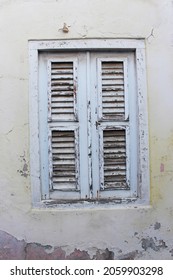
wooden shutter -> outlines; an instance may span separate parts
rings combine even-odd
[[[132,127],[136,120],[136,113],[133,114],[132,111],[136,104],[135,91],[133,93],[133,86],[128,81],[134,80],[134,67],[128,67],[135,61],[128,54],[109,52],[86,52],[76,53],[46,54],[43,60],[44,67],[44,71],[40,71],[39,77],[40,101],[42,97],[42,90],[44,97],[40,106],[40,124],[43,119],[47,126],[40,129],[42,183],[44,182],[45,187],[41,194],[43,198],[70,200],[83,199],[116,198],[118,193],[120,198],[132,195],[130,183],[131,177],[136,183],[137,166],[136,168],[137,149],[130,146],[130,141],[135,143],[137,129]],[[129,101],[130,119],[128,112],[128,101]],[[48,92],[44,90],[42,88],[48,88]],[[44,113],[48,106],[47,114]],[[135,163],[129,166],[129,162]],[[49,190],[45,189],[49,184]],[[128,100],[128,90],[130,95]],[[49,176],[47,171],[49,166]],[[132,170],[135,169],[134,176]]]
[[[49,142],[49,162],[50,170],[49,174],[50,182],[50,197],[54,197],[62,199],[68,199],[75,198],[77,197],[71,193],[79,191],[79,138],[78,134],[79,126],[77,114],[77,60],[76,58],[70,59],[65,59],[50,60],[48,65],[49,79],[48,111]]]
[[[128,106],[127,76],[127,59],[103,58],[98,60],[98,71],[99,94],[98,98],[99,102],[99,112],[98,116],[99,122],[98,130],[99,130],[100,153],[100,181],[101,189],[104,190],[129,189],[129,164],[128,166],[129,158],[129,129]]]

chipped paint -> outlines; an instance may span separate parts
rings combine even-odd
[[[119,261],[120,260],[133,260],[137,259],[142,256],[142,252],[141,254],[138,250],[136,250],[131,252],[118,256]]]
[[[71,260],[87,260],[91,259],[98,260],[109,260],[114,259],[114,253],[108,250],[107,248],[104,250],[95,249],[96,252],[94,256],[90,256],[88,252],[84,250],[82,250],[75,248],[74,251],[70,252],[69,254],[63,249],[59,247],[53,247],[49,245],[43,245],[39,243],[34,242],[30,243],[27,243],[23,240],[19,240],[14,237],[6,232],[0,231],[0,259],[9,259],[7,260],[14,259],[37,260],[66,260],[64,259]]]
[[[165,242],[166,241],[160,240],[158,242],[156,237],[155,240],[152,238],[144,238],[140,241],[142,242],[142,247],[145,251],[149,249],[149,248],[155,251],[161,251],[159,250],[167,248],[167,246]]]
[[[107,248],[104,250],[99,250],[99,249],[97,250],[95,255],[93,257],[94,260],[113,260],[114,258],[114,252],[112,251]]]
[[[0,231],[0,259],[6,259],[11,260],[9,259],[44,260],[115,260],[132,260],[139,259],[143,258],[143,254],[144,254],[142,250],[136,250],[124,253],[120,250],[110,250],[107,248],[103,249],[99,249],[95,247],[88,249],[90,250],[85,250],[77,248],[74,248],[74,250],[68,251],[66,247],[60,247],[48,245],[43,245],[39,243],[35,242],[31,242],[27,243],[27,242],[23,240],[19,240],[13,236],[3,231]],[[142,238],[142,248],[146,251],[152,249],[153,251],[158,252],[161,250],[165,250],[167,247],[164,241],[162,240],[157,241],[157,238]],[[173,248],[169,252],[173,257]]]
[[[23,164],[22,169],[17,170],[18,173],[25,178],[27,178],[29,175],[29,167],[27,161],[26,163],[26,159],[25,152],[24,153],[21,157],[20,155],[20,160],[22,164]]]
[[[154,229],[157,230],[161,228],[161,224],[158,222],[156,222],[154,226]]]

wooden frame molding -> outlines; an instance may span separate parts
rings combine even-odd
[[[128,207],[132,205],[149,205],[150,197],[149,155],[148,132],[147,90],[146,81],[145,48],[145,43],[143,39],[74,39],[70,40],[29,40],[29,111],[30,133],[30,172],[32,196],[32,206],[40,208],[49,206],[50,207],[74,208],[79,207],[90,208],[94,203],[96,208],[115,207],[121,202],[123,207],[128,201]],[[137,198],[125,199],[123,196],[121,201],[117,201],[101,204],[93,202],[78,202],[66,205],[56,203],[56,201],[47,199],[48,195],[48,189],[41,186],[41,180],[45,180],[45,184],[49,185],[48,178],[41,178],[41,166],[40,151],[44,148],[42,143],[40,141],[40,131],[39,92],[40,88],[39,81],[39,54],[42,52],[52,52],[67,52],[67,54],[74,51],[78,52],[83,51],[88,51],[95,52],[99,51],[124,52],[134,52],[135,62],[135,79],[136,81],[134,85],[136,94],[137,106],[137,114],[138,118],[135,120],[138,131],[138,138],[135,144],[137,145],[137,164],[138,168],[137,177]],[[87,53],[86,58],[86,63],[89,63],[89,58]],[[91,184],[91,178],[88,178],[87,184]],[[86,73],[87,80],[90,73]],[[126,111],[126,118],[129,111]],[[42,193],[44,193],[44,200],[43,200]],[[43,113],[42,118],[46,118]],[[125,103],[129,102],[126,98]],[[42,104],[43,108],[44,111],[44,104]],[[91,147],[90,142],[88,147]],[[48,166],[43,167],[48,169]]]

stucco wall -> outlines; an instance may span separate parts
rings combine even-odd
[[[1,121],[0,130],[0,231],[0,258],[104,258],[173,259],[173,208],[172,204],[173,188],[173,127],[172,123],[173,85],[173,0],[75,0],[15,0],[0,0],[0,117]],[[148,207],[87,210],[60,211],[56,209],[42,209],[34,210],[31,206],[31,195],[29,162],[29,98],[28,81],[29,77],[28,56],[28,39],[62,39],[64,38],[146,38],[146,46],[149,124],[151,195],[151,203]],[[69,26],[69,33],[63,33],[62,29],[64,22]]]

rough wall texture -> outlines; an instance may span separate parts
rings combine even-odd
[[[141,247],[142,247],[140,251],[136,250],[123,254],[120,249],[115,256],[114,252],[109,250],[108,248],[104,249],[99,249],[95,248],[91,254],[86,250],[82,250],[75,248],[71,253],[67,253],[65,248],[48,245],[42,245],[38,243],[28,243],[23,240],[18,240],[14,237],[4,231],[0,231],[0,260],[24,260],[22,259],[29,260],[66,260],[115,260],[113,259],[122,260],[128,260],[141,259],[144,253],[147,249],[151,249],[155,251],[161,251],[167,247],[164,241],[151,238],[141,239]],[[169,252],[172,257],[172,250],[170,250]]]
[[[173,7],[173,0],[152,0],[148,1],[138,0],[81,0],[48,0],[23,0],[0,0],[0,35],[1,39],[0,50],[1,57],[0,62],[0,117],[2,121],[0,129],[0,157],[0,259],[7,259],[163,259],[173,259],[173,244],[172,240],[173,226],[172,188],[173,176],[173,128],[172,124],[173,84],[173,21],[172,17]],[[150,147],[151,206],[147,207],[88,210],[59,211],[55,209],[32,209],[29,167],[29,139],[28,96],[28,39],[34,39],[109,38],[146,38],[146,43],[148,96]],[[69,29],[69,33],[63,33],[62,29],[65,22]]]

